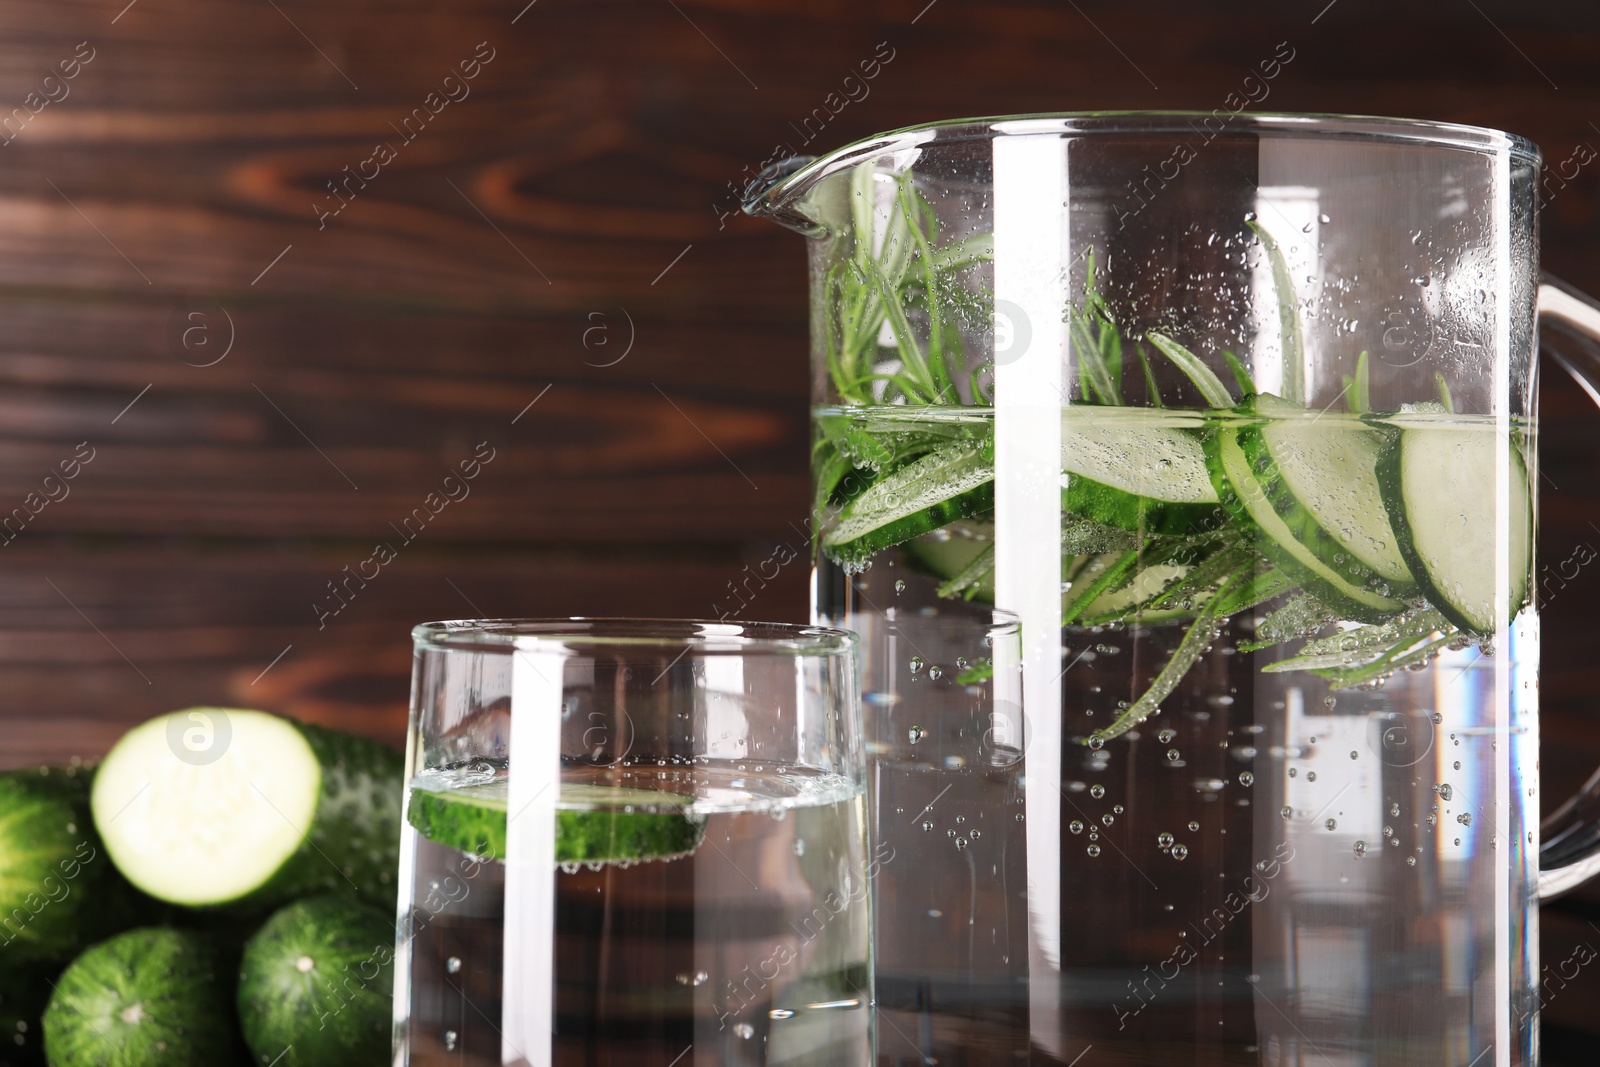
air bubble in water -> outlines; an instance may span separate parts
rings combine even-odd
[[[1238,779],[1240,784],[1247,787],[1253,785],[1254,779],[1253,772],[1245,771],[1239,774]]]
[[[893,583],[896,594],[903,593],[906,587],[906,582],[902,579],[898,579]]]
[[[1399,817],[1401,810],[1399,803],[1392,803],[1390,809],[1390,815],[1393,817]]]
[[[447,1051],[453,1051],[457,1048],[458,1036],[457,1031],[451,1030],[446,1030],[443,1035],[444,1039],[445,1047]]]
[[[1160,743],[1166,744],[1171,742],[1176,737],[1176,731],[1169,728],[1160,730],[1157,736]]]
[[[1354,843],[1353,848],[1354,854],[1358,857],[1363,857],[1367,850],[1367,846],[1364,840],[1357,839]]]
[[[928,676],[931,680],[938,681],[942,676],[942,669],[936,665],[930,667],[928,670]]]
[[[1091,844],[1086,847],[1086,854],[1092,858],[1097,857],[1102,853],[1099,845],[1095,844]]]
[[[795,1013],[793,1010],[781,1008],[775,1008],[768,1011],[769,1018],[776,1020],[782,1020],[794,1017]]]
[[[755,1032],[754,1027],[747,1023],[738,1023],[733,1028],[734,1032],[739,1038],[748,1040],[753,1037]]]
[[[1452,787],[1447,783],[1442,783],[1436,787],[1436,792],[1443,800],[1448,801],[1452,799],[1453,793]]]
[[[1437,725],[1442,723],[1442,713],[1434,712],[1431,717],[1432,722]]]
[[[921,827],[924,832],[931,832],[935,825],[930,821],[925,821],[921,823]]]
[[[1074,819],[1069,824],[1069,829],[1071,833],[1078,834],[1082,832],[1084,828],[1084,824],[1082,820]]]
[[[955,846],[958,851],[967,849],[968,839],[964,837],[957,837],[955,840]]]
[[[1186,858],[1189,851],[1185,845],[1181,844],[1175,844],[1172,848],[1170,853],[1173,858],[1180,861]]]
[[[1353,749],[1350,753],[1350,759],[1355,760],[1359,758],[1359,752]]]
[[[1286,819],[1291,818],[1293,813],[1293,808],[1289,805],[1284,805],[1280,810],[1280,815]]]
[[[909,662],[909,671],[914,674],[918,672],[923,668],[925,661],[919,656],[913,656]]]
[[[1114,824],[1115,818],[1113,815],[1108,813],[1102,816],[1102,821],[1104,825],[1108,827]]]
[[[1164,849],[1169,848],[1173,845],[1175,838],[1171,833],[1163,832],[1158,835],[1158,846]]]
[[[1413,866],[1413,867],[1417,865],[1417,856],[1408,856],[1406,860],[1408,866]]]
[[[462,962],[459,957],[451,956],[446,960],[446,971],[450,974],[455,974],[459,973],[462,967]]]
[[[1199,822],[1191,820],[1188,824],[1188,829],[1192,832],[1198,832],[1200,828]]]
[[[1101,750],[1104,746],[1104,739],[1098,735],[1092,735],[1087,742],[1089,748],[1093,750]]]
[[[1333,832],[1336,829],[1337,825],[1336,819],[1331,817],[1326,819],[1324,824],[1326,829]]]
[[[1315,771],[1308,771],[1306,776],[1308,782],[1314,782],[1318,779]]]
[[[1462,812],[1457,818],[1458,823],[1465,825],[1470,825],[1472,821],[1472,817],[1470,813]]]
[[[797,838],[792,846],[794,854],[798,856],[803,856],[806,848],[804,840]]]
[[[1105,789],[1103,785],[1097,784],[1090,788],[1089,792],[1092,797],[1096,799],[1100,799],[1104,797],[1105,793]]]
[[[908,740],[910,744],[914,745],[920,742],[926,735],[926,731],[919,725],[912,725],[908,731]]]
[[[1166,754],[1168,761],[1177,761],[1181,759],[1181,752],[1175,748],[1168,750]]]
[[[1297,776],[1297,769],[1291,766],[1286,773],[1289,778],[1293,778]]]
[[[704,971],[698,971],[692,975],[686,972],[675,975],[675,980],[679,985],[691,987],[697,987],[709,979],[709,974]]]

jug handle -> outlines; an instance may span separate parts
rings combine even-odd
[[[1550,900],[1600,873],[1600,770],[1596,771],[1574,797],[1566,801],[1542,823],[1538,886],[1539,900]],[[1541,350],[1547,353],[1600,405],[1600,303],[1569,285],[1545,273],[1538,288],[1537,305],[1540,320]],[[1551,336],[1560,343],[1552,345],[1543,342]]]

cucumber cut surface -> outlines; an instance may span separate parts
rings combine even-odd
[[[1215,527],[1219,521],[1219,498],[1208,474],[1202,442],[1194,431],[1202,425],[1197,418],[1193,428],[1169,424],[1178,416],[1164,415],[1161,422],[1125,417],[1112,421],[1068,408],[1062,415],[1063,506],[1067,511],[1121,529],[1162,534],[1186,535]]]
[[[1306,528],[1294,529],[1275,509],[1267,490],[1256,477],[1236,430],[1222,428],[1211,437],[1212,467],[1223,506],[1234,514],[1236,523],[1252,526],[1257,532],[1257,544],[1261,551],[1342,614],[1361,621],[1381,621],[1404,609],[1405,601],[1384,595],[1332,567],[1304,543],[1310,537]]]
[[[638,861],[686,856],[698,846],[704,834],[704,817],[688,810],[693,798],[680,794],[637,789],[584,785],[563,785],[558,803],[555,857],[557,863]],[[508,783],[497,781],[437,791],[413,786],[407,808],[407,820],[427,839],[469,854],[505,860]]]
[[[387,1063],[393,1005],[393,950],[396,937],[393,920],[375,908],[343,897],[321,896],[298,901],[275,912],[244,947],[237,998],[238,1013],[247,1045],[259,1066],[280,1062],[286,1067],[360,1067]]]
[[[157,899],[193,907],[228,905],[263,908],[314,891],[354,892],[386,905],[393,902],[397,866],[402,766],[401,755],[366,740],[251,710],[200,708],[159,717],[132,729],[108,754],[96,776],[92,796],[93,817],[113,862],[134,885]]]
[[[952,522],[993,509],[994,457],[981,442],[963,442],[935,451],[885,477],[880,478],[843,508],[834,526],[823,536],[823,549],[833,558],[845,564],[865,562],[875,553]]]
[[[1399,428],[1399,438],[1380,464],[1380,479],[1401,550],[1433,605],[1452,622],[1471,633],[1488,636],[1507,624],[1527,600],[1532,558],[1532,511],[1528,468],[1520,450],[1494,425],[1445,424],[1437,414],[1414,419],[1398,416],[1389,420]],[[1503,557],[1498,547],[1503,536],[1506,548]]]
[[[232,982],[201,934],[170,929],[146,928],[126,932],[87,950],[61,974],[43,1017],[44,1044],[51,1067],[175,1067],[179,1065],[224,1065],[237,1062],[241,1052],[233,1018]]]
[[[1414,584],[1410,568],[1401,553],[1378,482],[1377,467],[1391,432],[1345,413],[1313,412],[1267,394],[1252,398],[1243,407],[1272,421],[1239,429],[1240,440],[1264,489],[1290,527],[1311,531],[1301,542],[1333,569],[1350,571],[1345,564],[1352,559],[1400,594]]]

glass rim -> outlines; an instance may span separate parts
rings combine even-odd
[[[518,650],[571,651],[575,647],[630,646],[642,648],[677,648],[700,655],[803,655],[828,656],[855,652],[859,639],[855,632],[816,625],[760,621],[742,622],[682,618],[574,617],[558,618],[511,618],[446,620],[419,624],[410,631],[415,649],[507,654]]]
[[[744,201],[745,212],[760,216],[775,215],[800,192],[833,173],[875,157],[941,143],[1056,134],[1202,133],[1197,121],[1216,118],[1216,111],[1170,110],[1125,110],[1115,111],[1049,112],[933,121],[877,134],[806,161],[803,166],[787,168],[765,187],[752,187]],[[1332,138],[1377,144],[1407,144],[1489,155],[1503,153],[1538,167],[1542,161],[1539,148],[1528,138],[1493,128],[1440,121],[1331,113],[1259,112],[1230,112],[1217,136],[1246,132],[1286,139]]]

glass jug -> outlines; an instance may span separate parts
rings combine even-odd
[[[1538,1062],[1537,902],[1596,871],[1592,794],[1538,826],[1538,623],[1534,563],[1538,325],[1561,331],[1563,365],[1596,367],[1597,306],[1538,274],[1536,147],[1497,130],[1393,119],[1216,114],[1038,115],[917,127],[774,168],[745,206],[810,236],[817,621],[862,632],[872,827],[898,858],[878,873],[880,1062],[1119,1064],[1521,1065]],[[994,652],[998,610],[1020,619],[1020,665]]]

